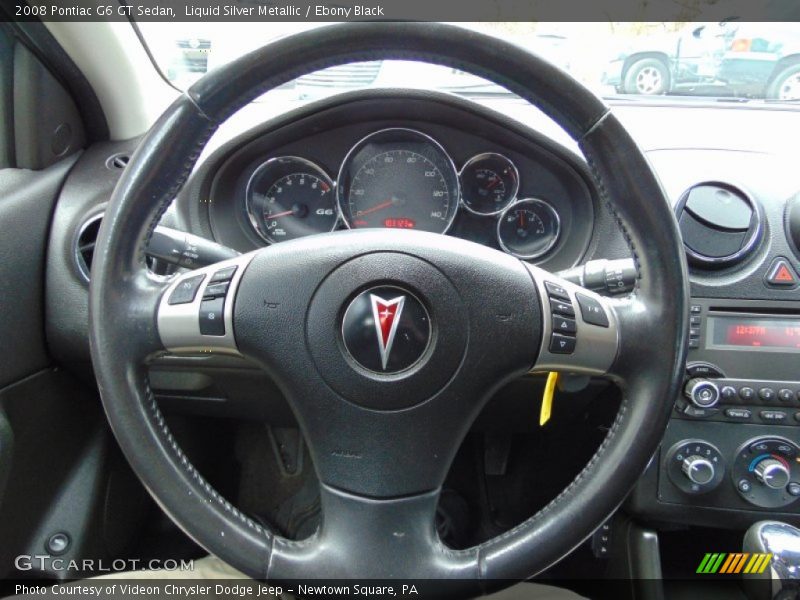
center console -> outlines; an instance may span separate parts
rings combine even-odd
[[[780,515],[789,522],[800,522],[800,313],[794,301],[734,300],[711,298],[693,298],[690,306],[689,333],[690,344],[684,386],[681,396],[674,399],[673,413],[661,447],[629,501],[636,513],[673,522],[739,527],[769,515]]]

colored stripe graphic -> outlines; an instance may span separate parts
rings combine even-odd
[[[737,574],[741,573],[752,574],[762,574],[770,564],[773,555],[769,553],[706,553],[698,567],[695,573],[704,574]]]
[[[728,554],[727,558],[724,562],[720,570],[720,573],[731,573],[731,567],[738,559],[739,555],[735,553],[730,553],[732,554]]]
[[[745,563],[749,556],[749,553],[742,553],[737,563],[733,568],[732,572],[737,574],[740,573]]]

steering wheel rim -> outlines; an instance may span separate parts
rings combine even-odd
[[[96,247],[90,290],[90,344],[100,392],[110,424],[130,464],[158,503],[183,530],[209,551],[255,578],[360,577],[449,578],[463,581],[465,594],[487,589],[486,580],[518,580],[532,576],[564,556],[591,533],[620,504],[654,454],[666,426],[672,401],[681,383],[686,350],[688,278],[678,230],[667,199],[641,151],[601,100],[557,68],[511,44],[460,28],[432,23],[359,23],[324,27],[277,41],[205,76],[169,107],[140,144],[110,200]],[[157,222],[187,178],[204,145],[221,123],[245,104],[274,87],[308,72],[348,62],[383,59],[411,59],[451,66],[494,81],[539,107],[581,145],[602,199],[615,216],[632,251],[637,269],[637,286],[631,297],[617,302],[596,298],[610,317],[616,336],[605,365],[572,363],[574,370],[608,374],[622,387],[623,399],[616,421],[592,460],[570,485],[544,509],[507,533],[465,551],[448,550],[436,537],[432,521],[444,457],[431,468],[424,485],[385,487],[368,473],[360,483],[339,466],[328,469],[330,446],[314,457],[322,480],[323,526],[313,538],[298,542],[285,540],[239,512],[201,477],[171,436],[147,382],[146,360],[174,345],[164,341],[165,297],[172,287],[147,273],[143,248]],[[465,414],[447,441],[445,453],[454,452],[475,413],[499,384],[533,367],[547,368],[548,303],[544,280],[565,286],[574,301],[576,288],[495,251],[452,239],[432,241],[427,233],[382,239],[373,232],[348,232],[317,239],[285,243],[245,256],[232,283],[236,290],[226,317],[239,345],[275,376],[291,399],[304,384],[274,369],[280,362],[259,327],[258,290],[267,275],[290,287],[292,272],[276,275],[277,255],[289,261],[334,247],[319,283],[363,255],[373,262],[356,272],[392,267],[430,282],[459,276],[465,256],[477,265],[467,276],[501,281],[500,302],[528,293],[539,301],[513,315],[543,335],[507,354],[509,366],[495,365],[477,400],[462,405]],[[361,417],[381,424],[401,413],[415,414],[416,405],[391,412],[362,407]],[[307,436],[314,432],[315,412],[297,402],[292,405]],[[469,312],[472,300],[464,285],[454,291]],[[365,452],[365,459],[386,468],[390,459]],[[347,401],[326,405],[334,412],[360,403]],[[363,538],[354,540],[352,523],[358,523]],[[305,307],[304,327],[313,308]],[[507,335],[501,324],[491,331]],[[366,437],[356,439],[373,449]],[[427,399],[418,406],[437,405]]]

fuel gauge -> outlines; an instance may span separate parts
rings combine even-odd
[[[467,209],[476,214],[484,216],[496,215],[508,206],[516,197],[519,187],[519,177],[517,168],[511,160],[502,155],[495,153],[484,153],[475,156],[465,163],[460,173],[462,196],[462,202]]]
[[[498,221],[497,232],[499,244],[504,251],[523,259],[533,259],[544,255],[556,245],[560,231],[560,221],[557,213],[550,204],[542,200],[530,198],[518,201],[506,209],[501,215]]]

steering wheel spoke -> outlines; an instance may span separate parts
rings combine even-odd
[[[312,568],[316,577],[336,579],[349,578],[368,580],[382,580],[405,579],[415,581],[437,578],[458,579],[460,585],[444,587],[450,594],[457,588],[467,597],[480,596],[477,549],[455,552],[443,545],[436,533],[435,520],[439,494],[435,491],[403,498],[377,499],[354,495],[323,485],[320,490],[322,511],[321,527],[313,537],[300,543],[276,539],[268,576],[273,572],[289,579],[305,579]]]
[[[234,335],[233,308],[239,283],[246,268],[253,256],[251,253],[217,263],[179,275],[168,286],[160,298],[157,317],[158,333],[165,349],[173,353],[210,353],[239,354]]]

